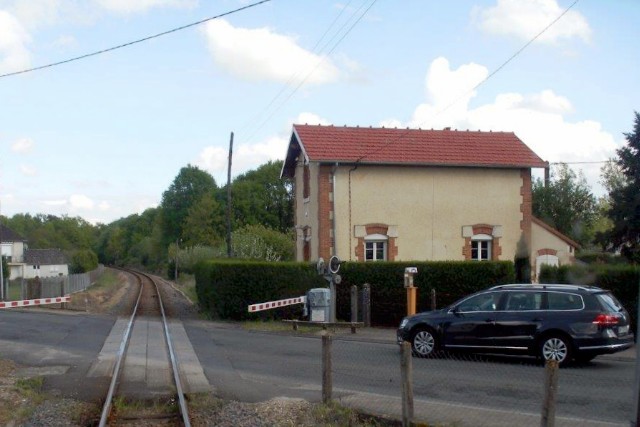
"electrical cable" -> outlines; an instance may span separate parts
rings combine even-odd
[[[56,66],[76,61],[109,52],[143,42],[166,35],[189,28],[200,25],[209,21],[221,18],[262,4],[272,0],[262,0],[255,3],[232,10],[221,14],[188,24],[166,31],[129,42],[108,48],[65,60],[18,71],[8,73],[0,75],[0,78],[8,77],[26,73]]]
[[[438,110],[433,116],[434,117],[438,116],[460,101],[464,97],[478,88],[486,82],[501,70],[544,33],[564,16],[571,9],[581,0],[575,0],[572,4],[567,7],[562,13],[512,55],[484,79],[470,89],[459,96],[452,102],[442,109]],[[394,143],[396,143],[407,135],[412,130],[407,128],[405,132],[375,151],[365,154],[356,161],[359,162],[369,155],[378,153]]]
[[[275,114],[277,112],[284,106],[300,88],[320,65],[337,47],[370,10],[377,1],[378,0],[373,0],[364,11],[339,39],[334,43],[330,50],[319,59],[314,68],[309,71],[306,75],[290,93],[277,106],[257,127],[244,141],[245,142],[249,141]],[[335,38],[336,34],[325,46],[326,47]],[[361,10],[365,3],[357,10]]]

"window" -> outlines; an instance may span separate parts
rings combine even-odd
[[[492,237],[488,235],[480,234],[472,237],[471,246],[471,259],[479,261],[490,260],[492,259],[491,253],[491,249]]]
[[[548,295],[548,304],[549,310],[580,310],[584,308],[584,303],[580,295],[568,293],[564,293],[550,292]]]
[[[461,303],[457,307],[459,311],[463,312],[486,311],[496,311],[497,309],[501,294],[497,292],[489,292],[472,296],[465,300]]]
[[[310,171],[309,166],[310,165],[306,164],[303,167],[303,199],[308,199],[310,196]]]
[[[386,260],[387,245],[387,241],[365,241],[365,261],[382,261]]]
[[[382,261],[387,260],[387,244],[388,238],[386,235],[378,234],[373,234],[365,236],[365,261]]]
[[[506,306],[505,310],[510,311],[521,311],[540,310],[542,307],[542,294],[538,292],[508,292]]]

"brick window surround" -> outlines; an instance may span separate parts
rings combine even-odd
[[[387,261],[395,261],[398,255],[397,238],[388,236],[389,225],[379,223],[365,224],[366,235],[378,234],[387,236]],[[365,262],[365,237],[357,237],[358,241],[355,250],[356,261]]]
[[[557,250],[546,248],[545,249],[541,249],[537,251],[537,256],[551,255],[556,256],[557,256]]]
[[[494,226],[486,224],[476,224],[471,226],[473,235],[477,235],[482,234],[492,236],[491,245],[491,260],[499,260],[502,253],[502,249],[500,245],[500,237],[494,235]],[[472,236],[465,236],[464,239],[465,239],[462,251],[465,260],[472,260]]]

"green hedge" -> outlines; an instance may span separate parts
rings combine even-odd
[[[316,272],[310,264],[289,262],[210,261],[198,263],[195,269],[196,289],[200,306],[203,311],[216,318],[236,320],[286,318],[300,317],[302,313],[302,305],[296,305],[255,313],[248,313],[247,307],[252,304],[301,296],[305,294],[311,288],[323,287],[327,284]]]
[[[365,263],[344,263],[341,268],[342,283],[337,287],[337,318],[346,320],[350,320],[350,287],[355,284],[361,290],[364,283],[371,284],[371,321],[374,326],[397,326],[406,313],[406,291],[404,287],[404,271],[406,267],[417,267],[418,272],[414,277],[414,284],[417,288],[417,312],[430,310],[431,288],[436,290],[437,308],[442,308],[469,294],[500,284],[513,283],[515,276],[514,263],[507,261],[496,262],[387,262]]]
[[[371,284],[371,319],[374,326],[397,326],[406,311],[406,292],[403,285],[405,267],[418,267],[418,272],[414,280],[418,290],[417,311],[429,310],[431,289],[436,289],[438,307],[443,307],[466,295],[494,285],[513,282],[515,276],[513,262],[405,262],[343,263],[340,272],[343,281],[337,286],[337,320],[350,320],[350,285],[357,285],[360,291],[365,283]],[[305,295],[310,288],[328,287],[327,283],[316,271],[313,265],[305,263],[279,263],[232,261],[207,261],[197,265],[195,270],[196,288],[201,308],[213,317],[232,320],[300,318],[302,314],[302,304],[256,313],[247,313],[247,305]]]
[[[637,323],[638,297],[638,287],[640,283],[640,268],[629,265],[598,265],[594,266],[565,266],[557,267],[543,266],[541,270],[540,283],[558,283],[588,285],[597,286],[609,290],[614,294],[627,310],[631,316],[632,322],[631,327],[635,331]]]

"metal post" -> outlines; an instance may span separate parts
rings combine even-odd
[[[351,288],[351,322],[355,323],[356,322],[358,321],[358,292],[357,285],[352,285]]]
[[[431,309],[432,311],[436,310],[436,291],[434,287],[432,290],[431,288]]]
[[[559,366],[558,361],[552,360],[546,360],[545,371],[544,396],[542,411],[540,427],[555,427],[555,418],[556,400],[558,377],[558,370]]]
[[[178,267],[179,247],[179,238],[177,238],[176,241],[176,246],[175,263],[174,268],[175,266],[174,276],[174,280],[177,284],[178,278]]]
[[[329,281],[330,291],[330,320],[328,321],[335,323],[336,321],[336,302],[335,285],[333,277],[333,275],[331,275],[331,277]]]
[[[332,345],[331,336],[325,331],[322,336],[322,400],[324,404],[328,404],[332,398],[332,378],[331,349]]]
[[[636,361],[635,372],[634,395],[634,407],[633,418],[630,423],[631,427],[640,427],[640,356],[639,351],[640,346],[636,345]],[[638,298],[636,303],[637,305],[637,314],[636,325],[637,323],[636,336],[640,331],[640,273],[639,271],[638,284]]]
[[[414,416],[413,390],[412,383],[412,370],[411,345],[409,342],[403,341],[401,348],[401,374],[402,396],[402,427],[410,427]]]
[[[232,161],[233,153],[233,145],[234,133],[231,131],[230,138],[228,161],[227,182],[227,198],[226,221],[226,229],[227,258],[233,258],[231,225],[232,203],[231,176]]]
[[[371,295],[370,284],[366,283],[363,286],[363,296],[362,300],[363,320],[365,327],[371,327]]]

